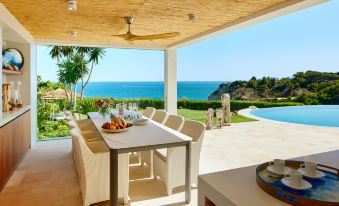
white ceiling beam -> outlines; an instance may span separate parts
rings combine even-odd
[[[20,23],[7,9],[1,2],[0,4],[0,27],[1,25],[3,26],[3,30],[5,30],[9,29],[13,31],[18,35],[26,42],[32,44],[34,43],[34,39],[31,34],[27,31],[25,27],[23,27]]]
[[[166,50],[166,47],[158,46],[145,46],[131,45],[121,44],[102,42],[77,42],[76,40],[74,41],[61,40],[45,39],[35,39],[35,44],[38,45],[51,45],[70,46],[75,46],[94,47],[112,48],[127,49],[131,49],[150,50],[159,50],[163,51]]]
[[[281,16],[295,12],[321,3],[327,2],[329,0],[290,0],[287,1],[254,14],[237,20],[224,25],[220,27],[214,29],[185,39],[181,41],[175,43],[168,46],[168,48],[178,48],[182,47],[208,39],[220,35],[230,32],[255,24],[268,20]]]

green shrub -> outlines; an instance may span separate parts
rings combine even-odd
[[[70,134],[67,124],[68,123],[64,120],[61,120],[57,121],[43,121],[40,126],[39,128],[39,132],[38,137],[40,139],[50,138],[61,137],[69,136]]]
[[[97,112],[98,110],[98,109],[95,104],[96,101],[100,99],[101,98],[84,98],[84,99],[77,102],[77,112],[81,113],[82,114],[87,114],[89,112]]]
[[[47,103],[39,101],[38,103],[37,112],[37,123],[39,128],[42,123],[42,122],[48,120],[52,114],[53,110],[53,104],[51,103]]]

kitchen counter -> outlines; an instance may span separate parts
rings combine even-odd
[[[13,120],[21,115],[26,112],[30,110],[30,105],[26,105],[20,108],[15,109],[14,111],[4,112],[1,114],[0,115],[0,127],[2,127]]]

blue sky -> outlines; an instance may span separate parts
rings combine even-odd
[[[339,0],[334,0],[291,14],[248,27],[179,49],[178,54],[178,81],[220,81],[247,80],[253,76],[260,77],[264,76],[283,77],[290,76],[299,71],[313,70],[331,72],[339,72]],[[91,81],[163,81],[163,51],[121,49],[106,49],[106,54],[93,73]],[[38,47],[38,73],[46,80],[57,81],[56,73],[57,69],[54,61],[50,58],[46,47]]]

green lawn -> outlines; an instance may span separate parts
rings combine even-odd
[[[201,110],[196,110],[182,109],[178,109],[178,115],[185,117],[185,119],[195,120],[200,121],[204,123],[206,122],[205,119],[205,115],[207,111]],[[257,121],[256,120],[239,115],[235,116],[232,116],[232,123],[246,122],[255,121]]]

